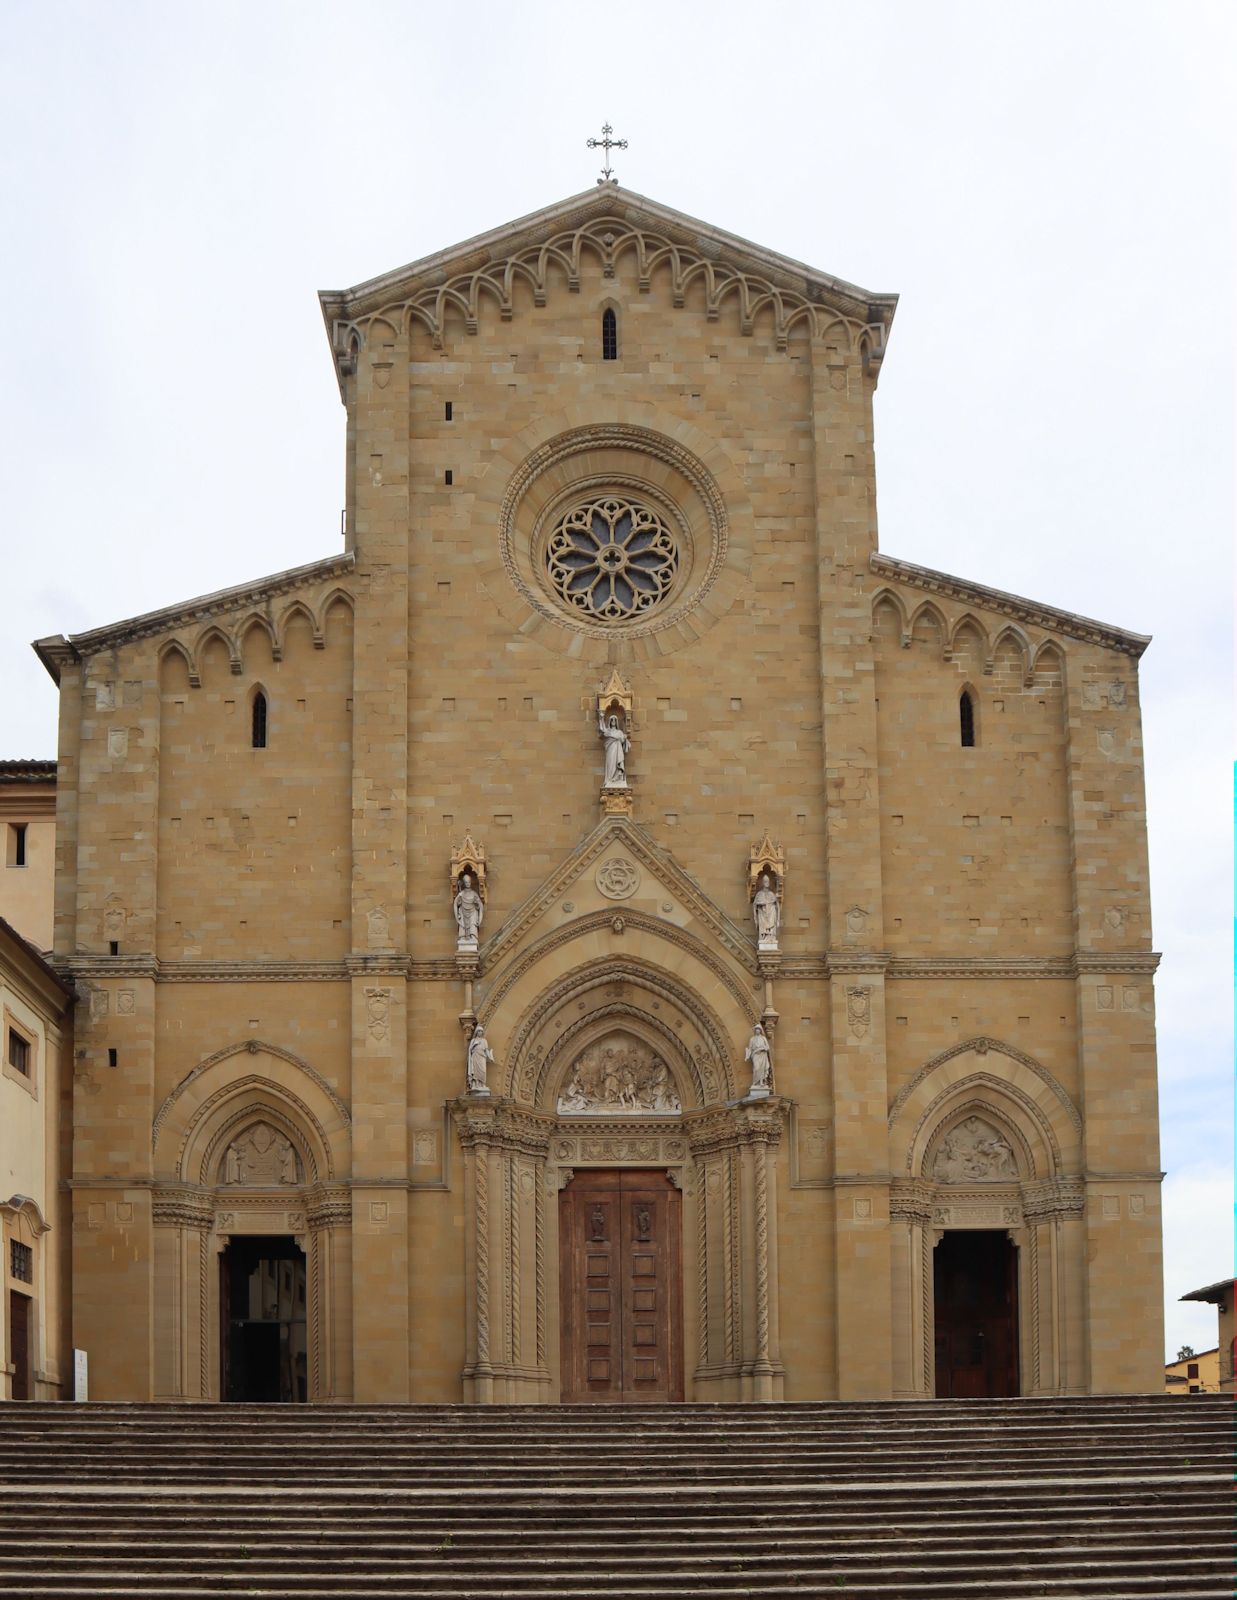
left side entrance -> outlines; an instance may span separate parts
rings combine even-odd
[[[234,1237],[221,1255],[221,1396],[229,1402],[304,1402],[308,1397],[306,1258],[291,1236]]]

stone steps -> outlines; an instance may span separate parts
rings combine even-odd
[[[322,1600],[503,1600],[667,1600],[688,1595],[747,1600],[840,1594],[880,1600],[1012,1600],[1046,1595],[1068,1600],[1214,1600],[1232,1593],[1233,1406],[1227,1397],[1101,1400],[598,1408],[0,1406],[0,1596],[176,1600],[232,1594]]]

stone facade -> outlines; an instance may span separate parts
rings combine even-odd
[[[681,1189],[682,1368],[687,1399],[919,1396],[934,1392],[934,1247],[959,1231],[1013,1242],[1015,1384],[1024,1394],[1154,1390],[1162,1381],[1155,1048],[1137,670],[1146,639],[877,553],[872,399],[896,305],[609,185],[347,292],[321,297],[347,418],[347,551],[337,558],[38,649],[62,691],[56,959],[81,987],[73,1137],[74,1341],[89,1350],[94,1398],[216,1398],[221,1392],[221,1256],[245,1235],[299,1240],[306,1259],[309,1398],[366,1401],[553,1401],[561,1390],[559,1196],[581,1169],[659,1169]],[[492,1052],[484,1093],[465,1094],[465,1045],[479,1019]],[[772,1041],[772,1093],[753,1095],[755,1022]],[[484,908],[474,939],[458,917],[465,871]]]

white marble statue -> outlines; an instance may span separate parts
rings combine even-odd
[[[488,1096],[490,1092],[487,1083],[488,1064],[496,1060],[484,1034],[483,1024],[478,1022],[469,1041],[467,1051],[467,1092],[472,1095]]]
[[[630,738],[620,724],[618,717],[613,713],[607,718],[604,713],[599,713],[599,733],[605,742],[604,771],[603,787],[608,788],[626,788],[625,759],[631,744]]]
[[[458,930],[457,941],[460,946],[476,946],[478,939],[479,931],[484,915],[484,904],[468,872],[461,876],[459,888],[453,902],[453,910]]]
[[[746,1048],[744,1059],[752,1063],[752,1079],[747,1098],[761,1098],[770,1096],[772,1082],[771,1059],[771,1047],[762,1025],[756,1022]]]
[[[761,876],[760,886],[752,900],[752,911],[757,933],[758,946],[762,948],[777,948],[781,911],[780,904],[769,874],[765,873]]]

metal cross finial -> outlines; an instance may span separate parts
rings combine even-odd
[[[601,139],[589,138],[586,143],[589,149],[602,148],[605,153],[602,177],[597,180],[599,185],[611,180],[614,172],[609,163],[611,149],[626,149],[629,143],[625,140],[615,140],[610,137],[613,132],[612,126],[607,122],[603,126]]]

